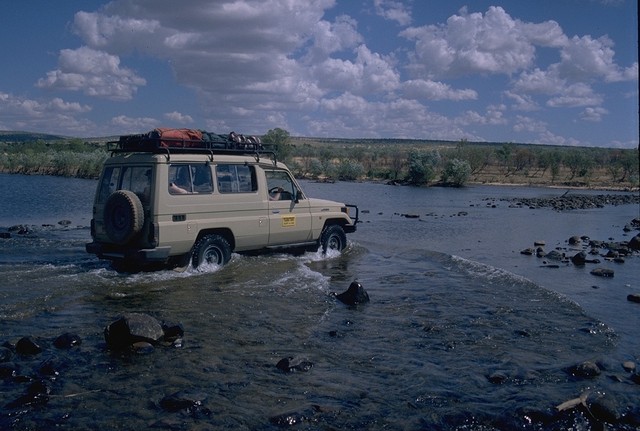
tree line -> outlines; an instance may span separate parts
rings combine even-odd
[[[469,182],[600,186],[639,187],[639,149],[623,149],[551,146],[509,143],[487,143],[420,140],[315,138],[293,137],[283,128],[270,129],[261,139],[266,147],[275,149],[278,159],[285,161],[295,175],[300,178],[330,181],[351,181],[362,180],[385,181],[420,186],[434,185],[463,186]],[[90,178],[98,178],[104,162],[110,155],[103,140],[88,142],[78,139],[63,139],[52,141],[37,139],[31,141],[11,142],[0,142],[0,170],[4,172],[31,174],[44,174]]]

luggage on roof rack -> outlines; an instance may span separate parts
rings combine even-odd
[[[220,135],[215,133],[192,129],[157,128],[147,133],[120,136],[118,141],[109,142],[111,149],[118,151],[151,152],[177,150],[221,150],[244,151],[262,151],[264,148],[259,138],[255,136],[246,137],[232,132],[227,135]]]

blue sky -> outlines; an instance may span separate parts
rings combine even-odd
[[[509,1],[405,0],[115,0],[110,2],[93,0],[0,0],[0,44],[5,60],[0,68],[0,130],[18,130],[88,137],[144,132],[160,126],[197,128],[222,133],[263,134],[276,127],[288,130],[293,136],[438,139],[633,148],[638,146],[638,29],[637,0],[513,0]]]

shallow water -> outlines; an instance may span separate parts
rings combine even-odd
[[[411,188],[349,183],[328,184],[302,183],[309,195],[359,204],[363,221],[343,253],[326,257],[313,253],[302,255],[233,256],[229,266],[198,271],[119,274],[85,253],[94,181],[0,175],[2,185],[15,181],[34,190],[48,190],[49,197],[29,200],[0,195],[0,200],[13,202],[0,208],[0,230],[18,223],[31,224],[32,233],[0,241],[0,342],[14,343],[23,336],[36,336],[46,351],[33,357],[11,356],[21,378],[5,377],[0,381],[0,429],[281,429],[286,421],[299,421],[292,429],[597,429],[598,424],[580,407],[559,415],[553,407],[584,392],[613,396],[621,412],[637,411],[639,387],[620,366],[625,359],[640,362],[639,307],[625,299],[628,293],[639,293],[640,257],[632,256],[623,264],[601,263],[617,271],[613,279],[598,279],[589,274],[590,267],[541,268],[541,259],[518,253],[538,240],[546,240],[548,250],[558,246],[573,254],[565,240],[574,235],[588,235],[595,239],[626,239],[622,227],[639,213],[635,205],[571,212],[509,208],[500,198],[565,193],[542,188],[472,187],[460,190]],[[124,312],[141,312],[184,326],[185,334],[181,348],[161,347],[150,353],[125,357],[107,352],[102,329]],[[52,390],[46,403],[18,408],[7,406],[26,392],[29,379],[44,379]],[[185,390],[204,402],[202,406],[189,412],[169,412],[160,407],[162,397]],[[372,302],[352,309],[338,302],[330,293],[343,291],[356,279],[364,285]],[[566,369],[587,360],[598,362],[605,372],[594,380],[573,378]],[[275,366],[284,357],[303,358],[314,365],[306,372],[284,373]],[[65,352],[52,347],[52,340],[65,331],[81,335],[82,345]],[[59,375],[43,375],[41,364],[50,359]],[[633,423],[618,423],[608,429],[635,429]],[[415,220],[399,216],[408,213],[420,215]],[[56,223],[64,218],[72,222],[67,227]]]

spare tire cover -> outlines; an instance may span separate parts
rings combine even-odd
[[[111,194],[106,201],[104,209],[104,223],[106,232],[109,239],[115,243],[121,245],[125,244],[141,231],[144,223],[144,210],[141,201],[135,193],[127,190],[118,190]]]

